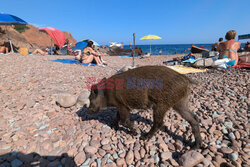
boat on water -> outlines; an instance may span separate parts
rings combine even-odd
[[[190,48],[191,53],[196,53],[209,52],[209,50],[201,47],[198,47],[192,44],[191,50]]]
[[[113,42],[108,42],[110,43],[109,47],[114,47],[112,46],[121,47],[122,44],[121,43]]]

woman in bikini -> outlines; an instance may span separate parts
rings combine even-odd
[[[225,37],[227,41],[223,42],[221,42],[217,47],[218,52],[219,50],[219,57],[217,58],[211,58],[201,59],[195,62],[194,65],[194,66],[199,67],[207,67],[211,66],[215,68],[230,68],[236,66],[238,62],[239,57],[237,52],[240,47],[241,42],[235,41],[236,33],[236,32],[237,31],[233,30],[227,32]]]
[[[102,66],[103,64],[104,63],[100,60],[99,56],[100,58],[100,55],[94,48],[93,42],[92,41],[88,41],[88,45],[87,46],[83,51],[82,55],[81,56],[80,62],[88,64],[88,63],[92,63],[93,62],[97,64],[98,65]]]
[[[236,33],[236,31],[232,30],[227,32],[225,38],[228,40],[224,42],[221,42],[218,48],[220,54],[219,59],[228,58],[230,59],[232,66],[234,66],[238,64],[238,59],[239,59],[237,51],[240,49],[240,44],[242,44],[238,41],[235,41]]]

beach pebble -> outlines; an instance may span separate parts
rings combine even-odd
[[[181,156],[180,160],[181,164],[182,165],[186,167],[191,167],[196,165],[202,162],[204,158],[205,157],[201,154],[195,151],[191,151],[187,152]]]
[[[72,106],[75,105],[76,101],[76,100],[75,96],[74,96],[70,94],[60,94],[59,96],[58,94],[57,100],[56,102],[62,107],[67,108]]]
[[[238,159],[238,153],[234,153],[234,152],[228,155],[228,156],[230,160],[235,161]]]
[[[148,141],[141,140],[130,134],[128,129],[121,123],[118,131],[110,127],[116,116],[117,111],[113,109],[107,109],[93,115],[85,114],[85,110],[81,110],[75,106],[74,101],[65,108],[58,105],[57,98],[62,94],[69,94],[72,98],[77,94],[79,99],[85,99],[89,92],[85,92],[86,77],[93,76],[100,78],[112,76],[122,67],[131,65],[131,58],[122,59],[117,56],[103,57],[111,68],[96,67],[89,67],[73,64],[64,64],[51,61],[62,57],[60,56],[21,56],[13,54],[0,57],[1,70],[0,75],[0,101],[2,105],[0,116],[0,152],[1,156],[0,161],[1,165],[11,166],[11,162],[22,162],[22,166],[39,161],[39,166],[73,166],[72,164],[80,166],[86,163],[90,167],[113,166],[119,164],[126,166],[180,166],[180,157],[192,150],[191,143],[195,141],[190,124],[171,108],[165,115],[163,129],[159,131]],[[196,154],[201,154],[205,157],[203,161],[195,165],[202,166],[218,166],[222,165],[235,166],[248,166],[250,151],[248,141],[248,109],[249,100],[248,96],[249,72],[243,69],[215,70],[210,68],[207,72],[184,74],[199,84],[195,84],[190,87],[191,91],[189,101],[190,109],[198,118],[200,122],[200,131],[203,147],[196,150]],[[142,130],[142,134],[148,132],[152,126],[153,110],[136,109],[131,111],[130,118],[135,127]],[[153,56],[146,59],[136,59],[136,64],[143,65],[162,65],[163,61],[171,59],[177,55],[170,55],[166,56]],[[63,56],[67,59],[73,57]],[[189,158],[191,163],[193,158]]]
[[[235,135],[233,134],[235,133],[230,132],[229,134],[229,138],[232,140],[236,139]]]
[[[168,159],[172,158],[172,153],[170,152],[163,152],[162,154],[161,152],[161,157],[162,161],[168,160]]]
[[[126,156],[125,160],[128,165],[131,165],[133,163],[134,159],[134,154],[132,150],[129,150],[126,155]]]
[[[86,88],[84,91],[83,89],[77,99],[76,104],[77,106],[82,107],[86,104],[87,108],[88,107],[90,103],[89,99],[90,91],[89,92]]]
[[[28,99],[26,103],[26,105],[28,108],[32,108],[36,103],[34,99]]]
[[[81,151],[83,152],[79,152],[75,157],[74,160],[77,166],[81,165],[86,159],[86,157],[85,152]]]
[[[85,150],[85,153],[93,155],[94,154],[99,150],[95,147],[93,146],[86,146],[84,150]]]

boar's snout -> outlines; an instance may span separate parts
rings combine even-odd
[[[90,105],[87,111],[88,114],[94,114],[98,112],[99,112],[100,108],[100,107],[97,106],[92,103],[90,103]]]
[[[87,113],[90,114],[94,114],[98,112],[99,111],[99,107],[98,109],[92,108],[88,108]]]

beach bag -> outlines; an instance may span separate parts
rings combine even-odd
[[[25,56],[29,54],[28,48],[20,48],[19,51],[20,54]]]

